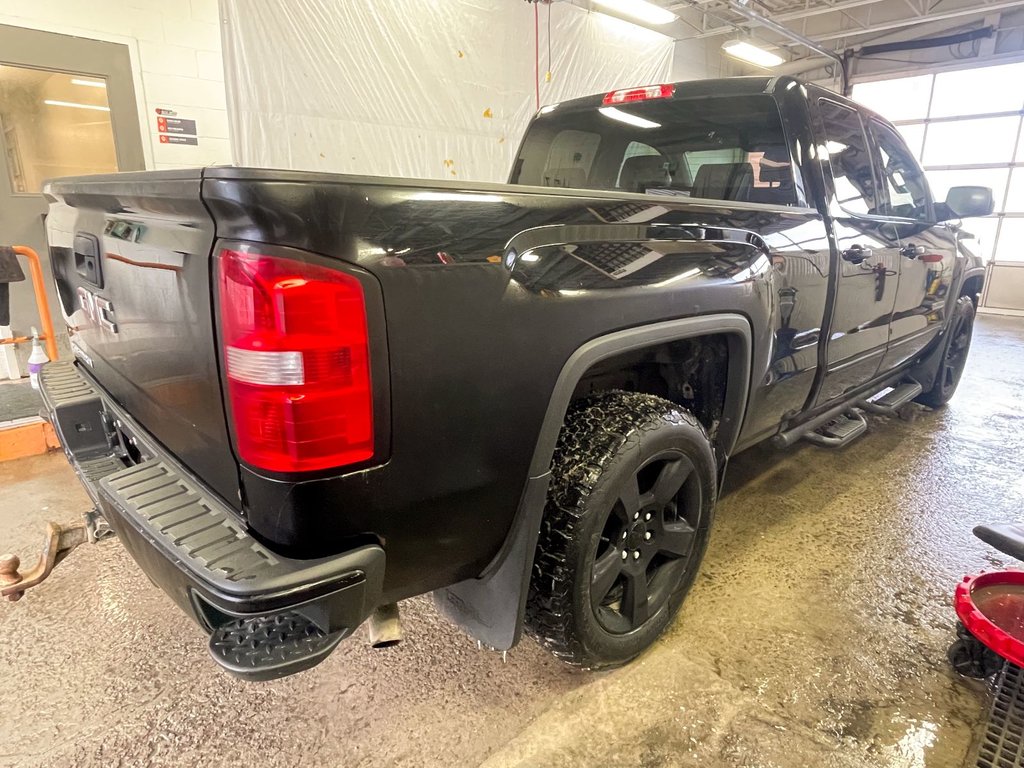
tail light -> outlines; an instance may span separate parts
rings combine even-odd
[[[239,458],[256,467],[279,472],[296,472],[339,467],[367,460],[374,455],[373,410],[365,300],[360,282],[349,274],[290,259],[224,249],[219,256],[220,319],[228,392]]]
[[[666,84],[618,90],[607,93],[603,99],[603,105],[615,105],[655,99],[670,98],[675,94],[675,86],[671,84]]]

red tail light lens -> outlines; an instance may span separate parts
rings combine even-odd
[[[277,472],[296,472],[338,467],[370,459],[374,452],[373,413],[368,338],[364,294],[359,281],[345,273],[289,259],[223,249],[219,261],[219,288],[221,327],[228,389],[239,457],[253,466]]]
[[[671,84],[655,85],[645,87],[619,90],[607,93],[602,101],[604,105],[615,105],[654,99],[671,98],[675,91],[675,86]]]

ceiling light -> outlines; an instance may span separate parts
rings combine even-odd
[[[783,58],[741,39],[734,39],[725,42],[721,47],[726,53],[734,57],[763,68],[768,68],[776,66],[784,62]]]
[[[593,0],[594,4],[608,9],[622,15],[646,24],[662,25],[675,21],[678,17],[675,13],[645,0]]]
[[[660,128],[661,124],[623,111],[615,107],[601,107],[598,111],[603,115],[612,119],[638,127],[643,128]]]
[[[91,105],[79,103],[56,100],[45,100],[44,104],[51,106],[58,106],[107,112],[110,112],[110,108],[105,106]]]
[[[88,80],[76,78],[72,78],[70,83],[77,85],[98,88],[106,88],[106,83],[102,81]]]

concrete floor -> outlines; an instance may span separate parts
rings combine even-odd
[[[976,522],[1019,518],[1024,499],[1024,319],[980,317],[968,371],[950,407],[909,423],[873,418],[870,433],[842,452],[802,446],[785,454],[757,448],[735,459],[702,575],[669,634],[632,666],[601,675],[572,672],[526,640],[503,662],[442,621],[424,598],[403,605],[408,641],[398,648],[373,652],[366,647],[364,629],[313,671],[269,684],[245,684],[220,673],[207,658],[204,638],[138,570],[116,543],[81,549],[43,586],[16,605],[0,605],[0,687],[8,703],[0,724],[0,765],[37,766],[195,765],[536,766],[860,766],[906,768],[964,765],[983,716],[984,693],[952,676],[943,658],[953,633],[952,589],[962,574],[1005,563],[970,534]],[[43,519],[69,519],[87,504],[61,454],[0,464],[0,548],[29,553],[37,546]]]

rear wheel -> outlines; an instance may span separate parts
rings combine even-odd
[[[918,396],[915,401],[934,408],[940,407],[948,402],[955,392],[965,367],[972,337],[975,314],[974,304],[968,296],[962,296],[955,303],[950,321],[949,330],[946,336],[939,368],[932,389]]]
[[[553,476],[531,581],[526,618],[528,631],[557,656],[570,663],[589,668],[616,666],[634,658],[657,638],[673,618],[695,578],[707,544],[715,500],[716,474],[713,450],[705,430],[689,412],[668,401],[640,393],[608,392],[573,405],[560,435],[552,467]]]

